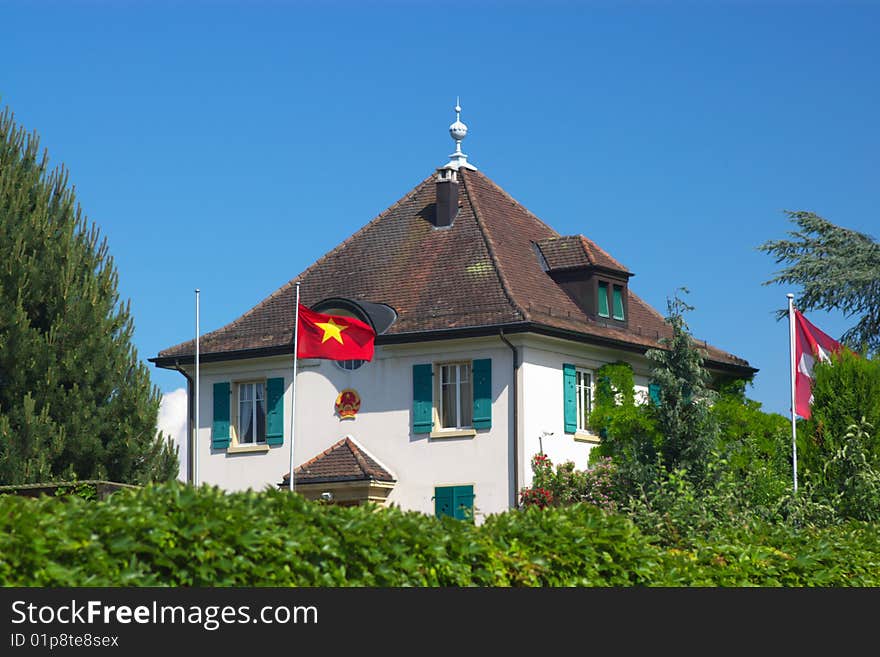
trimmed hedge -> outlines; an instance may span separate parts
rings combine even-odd
[[[175,482],[115,493],[104,501],[85,501],[75,497],[34,499],[10,495],[0,496],[0,584],[8,586],[80,587],[84,586],[658,586],[880,586],[880,533],[874,525],[859,523],[812,531],[767,526],[735,529],[688,550],[662,548],[622,516],[609,515],[590,505],[508,512],[489,517],[482,526],[395,509],[327,506],[284,491],[226,493],[214,487],[193,488]]]

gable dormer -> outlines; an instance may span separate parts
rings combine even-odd
[[[606,321],[609,325],[624,327],[628,325],[629,309],[628,296],[628,280],[633,274],[589,239],[581,235],[547,238],[534,243],[542,268],[550,277],[586,315],[598,321]]]

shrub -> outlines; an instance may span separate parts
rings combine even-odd
[[[845,350],[832,356],[831,362],[816,362],[813,372],[811,419],[800,422],[798,434],[798,452],[799,466],[804,474],[809,473],[819,481],[826,481],[830,486],[835,483],[826,480],[825,463],[847,443],[846,435],[850,427],[864,420],[875,428],[880,426],[880,361],[858,356]],[[880,463],[880,443],[876,438],[865,444],[865,459],[874,466]]]
[[[30,498],[11,495],[0,496],[0,585],[54,587],[103,586],[367,586],[374,587],[565,586],[880,586],[880,529],[876,524],[853,521],[825,528],[796,528],[759,521],[721,524],[711,531],[662,544],[624,516],[606,513],[589,504],[511,511],[490,516],[480,525],[390,508],[335,506],[306,501],[301,495],[274,490],[228,493],[206,486],[196,489],[176,482],[117,492],[105,500],[87,502],[75,496]],[[693,486],[686,478],[677,477],[670,486]]]

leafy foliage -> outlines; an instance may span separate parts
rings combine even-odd
[[[613,363],[604,365],[598,369],[594,405],[588,423],[601,438],[601,443],[590,451],[591,465],[603,461],[615,464],[610,475],[614,483],[609,489],[616,500],[624,500],[642,485],[656,477],[654,469],[662,439],[653,410],[646,406],[636,403],[634,392],[634,379],[631,366],[626,363]]]
[[[742,505],[750,509],[763,509],[762,514],[767,515],[766,511],[777,506],[782,499],[791,491],[793,483],[791,432],[790,420],[779,414],[762,412],[760,403],[745,396],[744,390],[745,382],[736,382],[722,388],[710,410],[714,422],[718,428],[719,441],[718,448],[726,462],[727,476],[737,483]]]
[[[856,350],[880,351],[880,245],[870,236],[838,226],[811,212],[803,211],[786,211],[789,217],[799,228],[789,233],[793,239],[768,241],[757,248],[774,256],[777,264],[786,262],[787,266],[766,284],[778,283],[800,285],[803,291],[795,300],[796,305],[802,312],[814,309],[841,310],[848,316],[857,316],[860,320],[842,336],[842,341]],[[780,318],[786,312],[780,311]]]
[[[106,242],[82,214],[63,167],[50,171],[47,154],[40,154],[38,136],[24,134],[7,108],[0,116],[0,483],[13,484],[61,479],[105,479],[136,483],[175,477],[178,459],[169,442],[155,433],[160,397],[132,344],[133,324],[128,303],[121,303],[117,290],[118,276]]]
[[[554,469],[552,461],[544,453],[534,455],[531,463],[533,475],[531,488],[524,488],[521,492],[521,504],[525,507],[535,506],[539,508],[571,505],[583,502],[588,503],[608,511],[613,511],[615,507],[614,478],[614,468],[610,459],[601,459],[586,471],[577,470],[572,461],[563,462]]]
[[[830,361],[816,363],[813,372],[811,418],[800,422],[798,450],[799,461],[805,473],[810,472],[821,480],[825,479],[821,474],[827,460],[844,446],[850,426],[864,420],[875,427],[880,427],[880,361],[860,357],[844,350],[837,354],[833,354]],[[867,446],[869,462],[880,463],[880,442],[874,441]]]
[[[105,501],[86,501],[76,496],[31,498],[0,495],[0,585],[55,587],[102,586],[338,586],[480,586],[880,586],[880,527],[874,523],[849,522],[831,527],[800,529],[760,522],[721,525],[716,531],[676,543],[659,543],[624,516],[606,513],[589,504],[506,512],[491,516],[481,525],[391,508],[333,506],[306,501],[301,495],[275,490],[224,493],[215,487],[193,487],[174,482],[115,492]],[[675,485],[693,486],[685,477]]]
[[[877,455],[877,445],[871,434],[874,430],[874,425],[866,421],[863,416],[860,422],[850,425],[839,446],[827,459],[822,467],[821,475],[813,477],[817,481],[816,495],[821,496],[842,517],[876,522],[880,520],[880,460]]]

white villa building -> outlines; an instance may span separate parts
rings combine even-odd
[[[470,509],[477,521],[517,506],[520,489],[531,484],[530,460],[541,448],[556,464],[571,459],[579,469],[587,466],[589,451],[599,440],[586,424],[597,367],[622,360],[632,364],[637,390],[646,396],[650,365],[643,354],[671,333],[662,316],[629,289],[630,271],[584,235],[560,236],[469,163],[460,146],[467,130],[458,117],[449,129],[457,148],[447,164],[433,172],[404,197],[241,317],[199,339],[199,425],[194,432],[195,340],[171,347],[150,359],[156,366],[178,370],[188,381],[189,411],[188,478],[192,480],[193,450],[197,450],[198,481],[231,490],[289,487],[295,301],[298,282],[304,306],[325,313],[359,317],[378,332],[373,361],[298,360],[293,458],[295,491],[347,505],[372,500],[430,514],[464,516]],[[705,366],[717,377],[749,378],[757,371],[744,360],[707,344]]]

